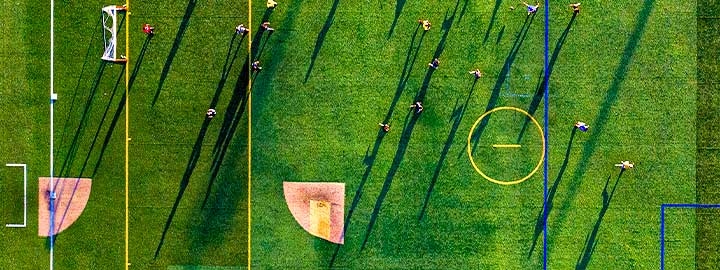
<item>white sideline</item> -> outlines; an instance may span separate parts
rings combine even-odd
[[[48,205],[53,205],[54,195],[54,187],[53,183],[54,177],[54,104],[57,98],[57,96],[54,90],[54,5],[54,0],[50,0],[50,98],[50,149],[49,153],[50,181],[48,181],[50,196],[49,200],[50,204]],[[49,269],[53,270],[54,248],[54,232],[53,234],[54,226],[53,222],[54,220],[54,210],[50,208],[50,230],[49,239],[50,243],[49,252]]]

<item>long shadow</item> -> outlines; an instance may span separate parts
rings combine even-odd
[[[542,233],[548,218],[549,214],[553,207],[553,203],[554,197],[557,193],[557,189],[567,167],[569,161],[569,157],[574,138],[577,132],[577,128],[573,127],[566,151],[564,159],[557,176],[553,183],[552,187],[549,190],[548,196],[544,205],[537,217],[533,237],[532,244],[528,253],[528,257],[529,259],[535,248],[540,235]]]
[[[209,182],[206,191],[201,208],[205,208],[213,187],[218,175],[229,146],[245,111],[247,106],[247,98],[249,94],[247,87],[249,80],[252,75],[249,67],[251,59],[246,57],[245,62],[235,84],[232,95],[225,112],[223,122],[215,144],[213,148],[213,159],[211,165]],[[259,47],[262,41],[263,32],[259,26],[251,45],[251,55],[257,55],[263,51]],[[272,12],[269,8],[264,15],[262,21],[267,21]]]
[[[177,32],[171,49],[165,63],[161,73],[158,86],[154,97],[152,102],[152,106],[155,105],[159,97],[161,90],[170,70],[173,61],[179,49],[182,40],[189,24],[191,16],[197,3],[197,0],[189,0],[184,15]]]
[[[500,30],[496,38],[496,42],[495,43],[496,45],[499,44],[499,43],[503,36],[505,31],[505,25],[503,25]]]
[[[220,171],[221,166],[225,158],[227,151],[232,139],[246,109],[248,97],[247,84],[249,76],[249,70],[246,65],[238,78],[233,94],[226,110],[224,122],[222,128],[227,131],[219,137],[216,146],[220,144],[218,151],[214,156],[211,165],[211,169],[209,181],[201,208],[205,208],[206,204],[215,181]]]
[[[77,153],[79,147],[79,143],[84,129],[87,124],[89,113],[91,109],[93,101],[97,92],[101,80],[107,63],[104,61],[102,61],[98,70],[96,73],[95,78],[89,92],[89,94],[85,102],[84,108],[77,127],[74,133],[73,139],[72,139],[64,160],[58,175],[63,175],[68,171],[72,161]]]
[[[271,36],[272,36],[273,32],[269,32],[267,36],[268,37],[264,39],[264,41],[257,51],[257,53],[255,57],[256,60],[260,58],[265,50],[266,45],[268,44]],[[253,75],[253,80],[255,79],[255,75],[256,76],[260,73],[255,73],[254,77]]]
[[[259,59],[272,34],[265,35],[259,25],[249,51],[253,58],[247,57],[236,80],[230,100],[223,115],[223,123],[213,150],[213,158],[211,164],[209,180],[201,206],[201,213],[202,223],[198,229],[193,229],[196,233],[193,237],[193,249],[202,252],[208,244],[221,242],[227,231],[233,227],[232,222],[234,215],[238,209],[236,204],[247,194],[242,191],[248,188],[244,183],[237,183],[237,168],[235,164],[240,161],[240,156],[231,153],[242,153],[246,146],[237,142],[235,135],[247,108],[249,93],[248,82],[258,74],[249,69],[250,61]],[[273,10],[267,9],[261,21],[268,21]],[[216,189],[214,197],[212,190],[214,186],[223,187]]]
[[[406,2],[406,0],[397,0],[395,9],[394,18],[387,35],[386,39],[389,39],[392,35],[397,24],[400,15]]]
[[[380,211],[383,202],[389,190],[395,175],[398,171],[404,157],[411,138],[412,133],[420,115],[410,111],[406,117],[406,121],[393,161],[387,174],[380,193],[377,199],[367,227],[364,239],[360,250],[364,250]],[[461,0],[458,0],[452,13],[449,17],[447,11],[442,27],[445,31],[435,50],[434,58],[439,58],[444,49],[447,38],[452,26]],[[415,97],[416,102],[424,100],[430,82],[435,69],[428,68],[422,85]]]
[[[585,245],[583,251],[578,258],[576,265],[576,270],[582,270],[586,269],[588,264],[595,249],[596,248],[598,239],[597,238],[600,227],[603,219],[609,207],[615,191],[624,170],[621,170],[614,184],[612,189],[609,194],[607,190],[610,179],[609,175],[602,193],[603,205],[598,215],[598,218],[592,230],[586,238]]]
[[[102,17],[98,17],[98,19],[93,31],[93,34],[87,49],[83,64],[76,83],[71,100],[68,113],[64,122],[62,130],[62,136],[60,140],[61,145],[65,143],[65,136],[67,133],[67,129],[69,126],[70,120],[74,118],[71,117],[73,110],[75,107],[75,103],[80,85],[84,78],[83,76],[85,73],[87,65],[92,57],[90,57],[91,49],[97,45],[95,39],[99,32],[98,29],[102,21]]]
[[[536,14],[530,16],[526,16],[526,18],[509,53],[497,78],[486,107],[485,112],[495,108],[499,97],[501,88],[509,73],[516,56],[524,41]],[[471,142],[473,146],[472,151],[474,154],[480,138],[490,119],[490,114],[481,121],[471,137]],[[462,152],[458,154],[458,158],[464,154]]]
[[[235,89],[234,94],[238,93],[237,89],[247,87],[247,83],[251,75],[249,68],[250,62],[256,59],[256,56],[259,50],[258,48],[262,41],[262,37],[264,32],[260,25],[254,35],[251,46],[250,58],[246,57],[244,64],[242,66],[242,70],[237,79],[234,89]],[[215,145],[213,149],[213,155],[217,156],[228,140],[229,136],[229,132],[237,112],[237,107],[231,108],[227,108],[225,116]],[[272,12],[270,9],[265,11],[262,21],[267,21]],[[239,101],[232,98],[230,104],[239,104]]]
[[[255,33],[251,46],[251,52],[252,60],[257,60],[262,49],[264,49],[264,45],[261,49],[260,43],[263,39],[262,38],[265,31],[261,26],[258,26],[258,30]],[[268,21],[274,9],[266,9],[264,13],[261,21],[265,22]],[[265,38],[266,43],[271,36],[273,32],[269,32],[266,39]]]
[[[424,200],[423,204],[417,220],[422,220],[425,214],[433,190],[447,155],[454,140],[457,131],[464,116],[466,110],[475,88],[478,79],[475,79],[472,84],[469,92],[464,104],[460,106],[455,105],[451,118],[452,124],[451,130],[445,143],[436,167]]]
[[[492,28],[496,19],[497,12],[499,9],[502,0],[495,0],[495,5],[492,12],[489,23],[484,36],[482,44],[485,45],[489,37]]]
[[[411,40],[403,67],[394,96],[384,119],[383,118],[383,123],[388,123],[391,119],[397,104],[402,94],[405,89],[411,73],[416,62],[425,34],[425,32],[423,31],[418,42],[417,46],[415,46],[415,40],[420,29],[419,25],[415,29],[415,30]]]
[[[75,182],[74,186],[70,195],[70,199],[68,200],[67,204],[64,205],[65,209],[64,208],[62,216],[57,226],[55,227],[59,229],[63,227],[62,226],[64,222],[71,205],[72,205],[72,201],[77,190],[79,186],[80,178],[77,178]],[[53,231],[54,229],[55,228],[50,228],[51,232],[54,236],[55,235],[59,232],[57,230]],[[65,185],[63,185],[62,189],[64,189]],[[54,211],[58,211],[56,207]],[[63,191],[62,190],[58,193],[62,193]],[[56,203],[55,207],[59,206]]]
[[[122,80],[124,74],[124,70],[123,68],[120,74],[113,89],[112,94],[105,109],[105,111],[102,117],[90,146],[88,150],[84,161],[82,166],[76,176],[77,178],[68,202],[67,205],[71,204],[78,187],[80,179],[84,173],[91,156],[93,150],[97,141],[98,136],[105,120],[112,101]],[[57,228],[62,228],[62,224],[64,223],[65,219],[70,208],[66,207],[63,212],[62,216],[58,225],[57,224]],[[63,185],[58,193],[59,194],[64,194],[65,185]],[[59,183],[59,179],[54,182],[54,190],[56,190]],[[66,171],[65,174],[65,178],[70,173]],[[62,173],[59,175],[63,175]]]
[[[186,167],[186,169],[180,182],[179,190],[177,196],[167,220],[163,230],[162,235],[154,255],[154,259],[157,259],[159,255],[166,236],[183,195],[189,183],[190,178],[197,164],[202,148],[202,143],[210,123],[210,118],[205,118],[195,143]]]
[[[583,147],[578,164],[574,172],[573,177],[567,192],[567,195],[559,210],[558,224],[563,224],[566,217],[566,214],[571,202],[574,201],[579,187],[580,180],[588,169],[589,160],[592,156],[597,145],[599,136],[603,133],[606,123],[610,116],[610,111],[617,100],[620,89],[623,82],[636,49],[645,29],[646,24],[653,7],[655,0],[644,0],[643,7],[638,16],[637,21],[624,49],[620,63],[615,71],[612,81],[606,93],[605,99],[600,106],[600,110],[596,118],[592,123],[593,129]]]
[[[570,29],[576,18],[577,13],[573,13],[572,17],[557,42],[551,57],[548,64],[548,77],[543,77],[542,82],[536,87],[536,91],[531,102],[527,111],[530,115],[534,115],[538,108],[543,98],[544,94],[544,86],[548,82],[554,68],[556,61],[569,33]],[[519,134],[517,141],[521,141],[524,134],[530,122],[529,117],[524,123]]]
[[[119,103],[104,139],[101,149],[98,156],[98,159],[95,165],[91,178],[94,178],[99,168],[106,149],[109,144],[111,138],[114,130],[119,120],[125,105],[126,99],[126,94],[124,91]],[[146,36],[143,46],[138,56],[129,79],[128,84],[128,90],[129,92],[138,74],[146,52],[153,36]]]
[[[457,21],[460,22],[466,13],[467,12],[467,8],[469,0],[464,0],[462,10],[461,8],[460,14]]]
[[[439,58],[444,50],[446,41],[454,22],[460,2],[460,0],[458,0],[454,8],[453,12],[449,15],[449,9],[446,13],[442,25],[443,34],[433,54],[433,58]],[[428,68],[422,84],[419,90],[414,99],[416,101],[423,101],[429,87],[432,76],[436,69]]]
[[[236,213],[248,209],[239,202],[247,201],[248,190],[247,181],[242,181],[242,176],[245,170],[250,170],[243,161],[246,161],[247,145],[245,142],[245,136],[237,136],[228,150],[230,153],[223,162],[226,165],[221,168],[216,181],[216,186],[219,187],[200,211],[200,221],[190,225],[192,235],[191,246],[193,251],[200,255],[198,259],[202,258],[207,246],[220,246],[227,238],[236,245],[238,240],[245,242],[244,240],[231,237],[234,233],[240,231],[244,232],[248,227],[236,225],[243,222],[238,222]],[[200,264],[201,260],[196,260],[194,264]]]
[[[334,21],[335,14],[340,0],[334,0],[332,6],[324,24],[321,30],[318,34],[316,41],[314,50],[311,57],[311,61],[305,76],[304,82],[307,82],[313,69],[316,59],[321,49],[326,36],[330,29]]]
[[[405,119],[410,118],[409,121],[406,120],[396,153],[379,195],[376,201],[360,250],[364,250],[380,211],[383,202],[389,190],[395,175],[396,174],[403,159],[411,138],[412,133],[419,117],[419,115],[414,113],[414,111],[410,111]]]
[[[418,56],[425,31],[421,36],[416,47],[415,40],[419,31],[419,26],[417,26],[414,31],[408,50],[405,61],[393,99],[384,119],[382,123],[388,123],[392,117],[393,113],[410,77],[410,74]],[[367,166],[358,187],[355,192],[353,199],[344,223],[343,234],[345,234],[350,224],[351,218],[362,196],[362,192],[365,184],[371,172],[381,144],[386,133],[379,129],[371,152],[369,145],[366,152],[362,162]],[[332,268],[339,252],[341,245],[337,244],[329,264],[329,268]]]
[[[109,112],[112,102],[116,96],[117,90],[123,80],[125,72],[123,68],[119,75],[115,85],[112,90],[110,98],[108,101],[102,116],[100,122],[97,127],[96,131],[94,135],[91,143],[87,152],[87,154],[80,170],[76,175],[78,177],[82,177],[89,162],[92,153],[95,148],[98,138]],[[67,174],[70,169],[68,169]],[[69,168],[72,166],[68,166]]]
[[[208,108],[215,108],[218,102],[219,102],[219,98],[226,83],[231,70],[234,63],[237,58],[238,52],[240,51],[240,47],[245,36],[240,34],[241,38],[238,43],[234,43],[238,35],[237,33],[232,36],[229,45],[228,50],[218,84],[217,88]]]

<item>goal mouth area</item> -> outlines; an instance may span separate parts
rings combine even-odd
[[[125,56],[117,54],[117,44],[118,22],[118,15],[127,12],[127,7],[120,5],[110,5],[102,8],[103,37],[104,45],[104,50],[101,59],[106,61],[115,62],[126,62]]]

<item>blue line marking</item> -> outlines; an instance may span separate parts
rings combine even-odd
[[[660,252],[660,270],[664,270],[665,268],[664,257],[665,259],[665,216],[664,212],[665,208],[720,208],[720,204],[662,204],[660,208]]]
[[[664,269],[664,248],[665,244],[664,237],[665,226],[664,217],[664,211],[665,205],[661,205],[660,212],[660,270]]]
[[[549,50],[549,0],[545,0],[545,6],[544,10],[545,16],[544,47],[544,74],[545,78],[544,83],[544,136],[545,146],[543,176],[543,188],[544,192],[543,207],[544,209],[547,205],[548,201],[548,174],[549,166],[548,162],[549,150],[549,131],[548,127],[549,123]],[[547,270],[547,240],[548,236],[547,223],[548,215],[547,211],[543,211],[543,269]]]
[[[52,250],[54,246],[54,235],[55,231],[54,229],[55,223],[54,225],[55,213],[55,199],[56,195],[54,191],[49,194],[49,209],[50,213],[49,234],[49,241],[50,249]]]

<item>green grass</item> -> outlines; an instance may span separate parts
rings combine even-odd
[[[466,153],[467,138],[474,121],[489,108],[511,106],[530,111],[543,123],[543,100],[533,97],[543,80],[543,15],[527,21],[523,7],[510,12],[510,2],[442,1],[359,2],[307,0],[287,0],[267,16],[277,32],[263,35],[255,55],[264,65],[252,86],[252,266],[259,269],[321,269],[329,267],[353,269],[540,269],[542,265],[542,170],[520,185],[501,186],[488,182],[473,170]],[[713,202],[716,156],[713,121],[718,101],[713,97],[715,61],[712,39],[713,6],[697,14],[695,1],[682,4],[651,0],[586,3],[573,22],[566,2],[552,1],[549,42],[552,68],[549,116],[549,182],[551,206],[548,218],[548,267],[554,269],[650,269],[658,267],[659,206],[663,203]],[[242,268],[247,265],[248,115],[242,69],[246,62],[248,38],[231,40],[237,23],[248,23],[247,2],[215,1],[186,2],[140,1],[132,2],[130,70],[130,261],[136,269]],[[101,63],[102,44],[99,12],[105,1],[56,3],[55,88],[60,97],[55,113],[56,174],[93,178],[92,195],[81,218],[58,237],[55,256],[57,269],[117,269],[123,267],[124,245],[124,65]],[[16,269],[37,269],[47,263],[46,240],[36,236],[37,177],[48,175],[49,20],[47,3],[0,3],[0,32],[5,37],[0,42],[0,79],[3,162],[29,164],[29,228],[0,230],[1,262]],[[484,172],[501,179],[517,179],[534,168],[541,150],[539,134],[531,124],[521,135],[526,117],[503,110],[492,114],[479,135],[473,157]],[[290,215],[282,194],[282,181],[325,181],[346,183],[345,213],[351,217],[342,247],[306,234]],[[711,269],[717,259],[717,212],[673,211],[668,213],[667,269]],[[0,169],[2,223],[21,220],[19,172],[14,169]],[[251,37],[255,38],[265,10],[264,2],[253,3]],[[614,164],[629,158],[638,166],[619,177]],[[145,21],[154,25],[158,34],[148,41],[139,28]],[[416,117],[408,109],[419,94],[426,110]],[[571,134],[574,121],[588,122],[591,131]],[[393,130],[381,137],[376,124],[387,118]],[[415,20],[429,18],[434,28],[423,34]],[[521,149],[491,149],[496,143],[521,143]],[[207,107],[215,107],[219,115],[209,123],[203,116]],[[480,68],[486,75],[474,84],[468,70]],[[437,54],[442,63],[432,74],[426,65]]]
[[[442,67],[432,74],[425,98],[426,110],[415,123],[410,136],[403,136],[403,127],[409,122],[406,108],[422,88],[427,68],[443,36],[442,18],[453,13],[455,2],[405,3],[393,36],[387,38],[395,5],[340,2],[308,82],[303,81],[316,41],[331,8],[330,2],[292,1],[272,16],[287,21],[278,27],[277,43],[271,49],[273,72],[261,74],[254,88],[254,174],[253,264],[260,267],[327,268],[336,246],[305,234],[294,223],[282,199],[281,181],[335,181],[347,184],[346,203],[349,209],[358,188],[362,195],[352,215],[345,242],[332,265],[339,268],[540,268],[542,264],[542,238],[529,256],[542,199],[541,174],[518,186],[502,187],[487,182],[472,170],[465,154],[465,142],[471,123],[484,111],[525,17],[522,10],[508,11],[506,2],[500,6],[487,43],[481,43],[494,7],[470,2],[460,20],[465,3],[460,1],[441,54]],[[558,178],[574,120],[584,120],[592,126],[590,133],[576,133],[563,176],[557,186],[549,216],[549,267],[565,269],[578,265],[606,269],[649,268],[658,267],[658,207],[667,201],[695,201],[695,146],[694,129],[695,101],[695,44],[694,5],[678,6],[650,1],[640,4],[618,1],[600,6],[587,4],[570,29],[555,62],[550,83],[550,185]],[[528,107],[542,74],[542,18],[538,16],[532,23],[512,65],[508,80],[503,82],[495,106]],[[392,103],[416,27],[415,19],[424,17],[434,22],[434,28],[412,46],[411,59],[417,47],[418,55],[390,121],[394,129],[381,140],[367,180],[363,183],[365,153],[372,153],[377,134],[376,123],[382,121]],[[492,139],[515,138],[521,122],[497,115],[488,125],[480,142],[497,143]],[[490,162],[486,165],[497,174],[527,171],[529,161],[491,156],[486,148],[475,157]],[[609,193],[619,172],[611,165],[623,159],[634,159],[639,167],[622,175],[608,207],[603,210],[602,190],[609,177]],[[476,67],[482,68],[486,75],[475,87],[462,120],[453,131],[453,110],[466,100],[472,81],[466,71]],[[551,54],[571,18],[568,10],[553,9],[550,38]],[[440,171],[424,217],[417,219],[437,167]],[[694,222],[679,228],[681,235],[694,238]],[[680,256],[675,265],[694,265],[694,257]],[[592,256],[584,254],[587,237],[596,244]],[[375,205],[381,206],[370,234],[368,229]],[[674,254],[692,254],[693,246],[683,246]],[[534,115],[542,121],[542,107]],[[508,172],[495,166],[511,166]],[[523,98],[509,94],[530,94]],[[503,26],[503,36],[495,43]],[[360,250],[367,234],[367,244]]]
[[[697,72],[698,76],[697,115],[697,126],[696,131],[698,151],[697,156],[697,183],[698,187],[697,200],[702,203],[719,203],[717,195],[719,188],[715,179],[720,176],[720,172],[717,168],[719,154],[717,146],[718,137],[717,129],[713,126],[708,124],[717,121],[717,114],[712,112],[717,110],[720,99],[717,94],[718,82],[717,69],[718,71],[717,53],[720,46],[715,38],[711,38],[713,32],[717,32],[717,16],[720,6],[713,1],[698,1],[697,27],[698,37],[697,59],[698,63]],[[711,269],[720,263],[720,251],[717,247],[720,242],[720,234],[716,229],[720,223],[715,209],[698,209],[696,213],[698,218],[696,253],[698,269]]]
[[[209,192],[213,150],[225,120],[224,116],[244,59],[245,46],[236,41],[237,59],[227,75],[228,81],[219,93],[216,109],[221,114],[208,125],[202,144],[195,143],[205,119],[204,114],[218,86],[235,24],[242,20],[248,12],[240,12],[246,3],[200,2],[192,10],[184,35],[176,34],[188,8],[170,2],[134,3],[131,30],[131,87],[130,210],[130,261],[135,269],[163,268],[173,265],[213,265],[246,266],[247,233],[245,184],[247,172],[246,139],[247,130],[244,118],[220,150],[226,153]],[[102,46],[99,10],[106,2],[56,3],[56,91],[60,97],[55,111],[56,175],[93,177],[92,194],[82,217],[69,229],[58,236],[55,251],[55,266],[59,269],[121,269],[124,261],[124,109],[124,65],[101,63]],[[12,38],[2,40],[3,55],[13,56],[1,74],[14,84],[3,87],[6,128],[3,148],[7,150],[6,162],[28,162],[30,170],[29,229],[2,230],[3,246],[12,259],[8,262],[17,268],[35,269],[46,264],[48,249],[43,238],[35,237],[37,222],[36,178],[48,174],[47,162],[49,138],[47,96],[48,81],[49,21],[40,19],[50,15],[46,4],[28,2],[27,6],[8,4],[3,10],[13,23],[3,24],[3,33]],[[181,38],[156,103],[152,105],[163,69],[177,36]],[[184,178],[187,185],[168,228],[159,256],[154,256]],[[144,21],[155,24],[158,33],[146,46],[141,64],[137,64],[146,38],[139,28]],[[21,212],[17,207],[18,196],[3,196],[4,209],[16,222]],[[3,170],[3,175],[13,176],[13,182],[3,181],[3,189],[18,195],[22,187],[16,183],[17,172]],[[199,150],[195,166],[188,166],[193,150]],[[200,207],[208,194],[205,208]],[[188,178],[182,177],[194,167]]]

